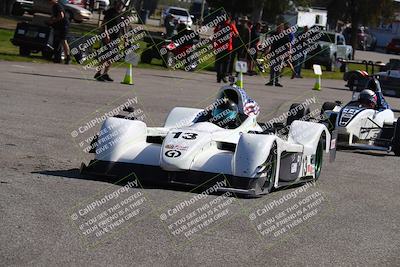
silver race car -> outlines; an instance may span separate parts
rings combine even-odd
[[[292,122],[284,137],[277,134],[278,128],[270,127],[257,123],[259,108],[258,104],[248,96],[244,90],[234,86],[225,86],[220,90],[214,103],[205,109],[177,107],[171,111],[162,127],[148,127],[144,122],[120,117],[111,117],[106,119],[93,144],[95,158],[88,165],[82,164],[80,171],[84,174],[116,177],[135,173],[141,182],[180,184],[194,186],[204,185],[208,180],[223,179],[227,181],[226,186],[219,188],[220,191],[228,191],[244,195],[255,196],[271,192],[274,188],[316,180],[320,176],[324,152],[335,151],[335,147],[331,147],[331,135],[324,124],[297,120]]]

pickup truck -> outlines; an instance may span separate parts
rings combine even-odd
[[[353,55],[353,50],[351,46],[346,44],[345,39],[343,35],[339,33],[324,32],[320,32],[320,38],[318,38],[316,48],[311,50],[307,55],[307,58],[305,64],[305,68],[311,69],[313,64],[318,64],[326,67],[326,71],[334,71],[336,64],[337,59],[341,58],[344,59],[352,59]],[[342,73],[347,70],[341,68]]]

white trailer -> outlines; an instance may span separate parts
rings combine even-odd
[[[314,8],[296,8],[295,11],[284,14],[284,18],[288,23],[292,25],[296,25],[300,27],[309,26],[307,27],[317,26],[321,27],[325,29],[327,25],[327,10],[320,9]]]

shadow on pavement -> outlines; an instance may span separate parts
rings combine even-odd
[[[322,88],[327,89],[329,89],[343,91],[349,91],[350,92],[349,88],[343,88],[333,87],[325,86]]]
[[[394,154],[383,151],[379,151],[363,150],[354,150],[354,148],[339,148],[341,149],[337,151],[339,151],[347,153],[351,153],[365,155],[380,157],[396,157]]]
[[[70,79],[81,80],[88,81],[99,82],[94,79],[90,78],[83,78],[67,76],[54,75],[42,74],[36,73],[22,72],[14,71],[9,73],[22,74],[35,76],[46,77],[57,78]]]
[[[121,177],[117,177],[113,178],[110,177],[92,176],[80,174],[80,171],[77,167],[73,169],[63,170],[52,170],[34,171],[30,174],[38,174],[52,176],[67,178],[87,180],[104,182],[117,185],[123,186],[127,184],[131,179],[122,179],[123,180],[121,183]],[[202,191],[201,189],[197,190],[198,189],[194,190],[195,187],[175,184],[157,184],[145,182],[144,183],[139,179],[140,184],[143,189],[160,189],[174,191],[186,192],[197,193],[201,193]],[[215,194],[215,195],[219,195],[223,192]]]
[[[123,180],[121,183],[121,177],[112,178],[108,177],[96,176],[92,176],[80,174],[80,170],[77,168],[72,169],[64,170],[47,170],[30,172],[33,174],[38,174],[52,176],[67,178],[87,180],[104,182],[117,185],[123,186],[127,184],[131,179],[122,179]],[[157,184],[149,182],[143,182],[139,180],[142,189],[159,189],[171,191],[188,192],[196,194],[202,193],[208,187],[196,187],[187,185],[175,184]],[[275,192],[297,188],[302,186],[306,183],[299,183],[282,187],[273,190],[272,195],[274,191]],[[257,196],[249,196],[237,194],[234,194],[234,196],[243,199],[252,199],[261,197],[265,197],[265,195]],[[210,194],[218,196],[225,193],[219,191]]]

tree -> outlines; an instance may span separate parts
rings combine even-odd
[[[330,1],[325,1],[327,6],[329,19],[331,21],[335,21],[340,20],[351,23],[352,26],[351,31],[351,44],[354,51],[357,46],[357,34],[358,26],[362,24],[365,25],[377,24],[381,21],[389,21],[394,18],[395,2],[392,0],[332,0]]]
[[[282,0],[278,1],[274,0],[252,0],[248,1],[238,0],[207,0],[210,7],[218,8],[222,7],[228,12],[234,15],[243,15],[252,14],[252,21],[257,21],[262,18],[266,20],[271,22],[275,22],[276,17],[282,14],[290,8],[290,4],[292,3],[296,6],[310,6],[313,0]]]
[[[16,0],[0,0],[0,15],[11,15],[12,9],[14,4]]]

